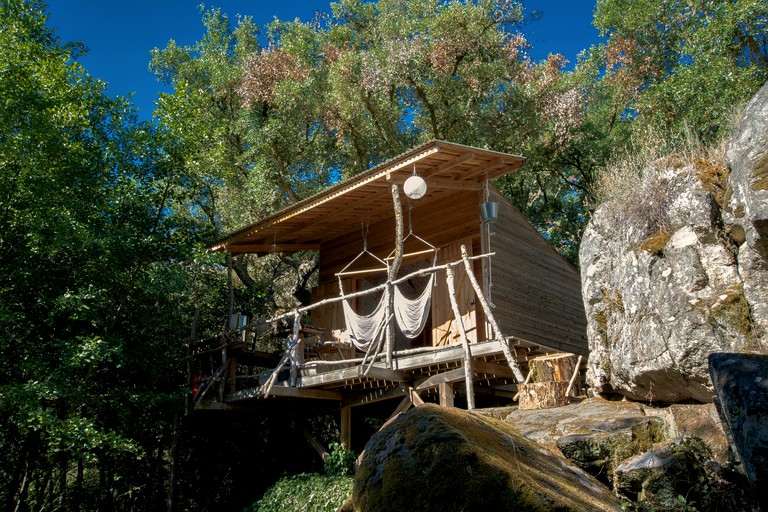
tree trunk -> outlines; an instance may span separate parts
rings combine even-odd
[[[569,391],[573,384],[571,380],[573,376],[577,378],[578,364],[575,355],[570,353],[562,353],[537,357],[529,360],[530,373],[533,382],[519,385],[519,409],[539,409],[563,406],[570,403]]]

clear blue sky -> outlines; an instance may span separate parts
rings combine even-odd
[[[189,45],[201,39],[204,32],[198,7],[202,0],[48,0],[49,24],[64,42],[77,41],[85,43],[90,52],[80,60],[90,74],[108,83],[108,93],[114,96],[134,93],[133,102],[138,107],[140,119],[150,119],[155,102],[163,87],[148,70],[149,53],[154,47],[164,48],[172,38],[180,45]],[[531,54],[536,61],[551,53],[562,53],[574,64],[578,53],[598,41],[598,33],[591,25],[594,2],[582,0],[522,0],[527,10],[540,10],[542,19],[525,27],[525,36],[533,46]],[[209,0],[205,2],[206,9],[218,7],[234,20],[237,14],[252,16],[258,25],[264,25],[276,17],[283,20],[301,19],[307,21],[313,18],[316,12],[329,12],[331,0]]]

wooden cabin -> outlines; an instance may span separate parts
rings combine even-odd
[[[287,342],[286,355],[275,370],[247,383],[236,380],[236,350],[225,348],[218,379],[229,384],[215,401],[196,400],[199,407],[221,407],[245,400],[284,396],[340,401],[343,407],[392,396],[403,396],[412,401],[418,390],[435,390],[441,403],[453,404],[451,384],[465,380],[477,390],[512,398],[521,373],[515,369],[532,355],[556,352],[587,354],[586,327],[578,273],[491,183],[493,179],[520,170],[525,160],[518,156],[441,141],[431,141],[238,231],[217,243],[212,249],[237,254],[312,250],[319,252],[319,275],[311,306],[282,317],[295,319],[294,344]],[[350,342],[341,296],[359,316],[372,311],[387,285],[397,278],[402,295],[416,297],[431,285],[431,300],[421,333],[409,338],[392,329],[386,348],[365,352]],[[402,191],[407,180],[415,175],[423,179],[427,190],[421,198],[410,198]],[[483,221],[480,210],[496,216]],[[447,278],[446,267],[452,268],[452,284]]]

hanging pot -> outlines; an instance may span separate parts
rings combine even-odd
[[[478,206],[479,213],[483,222],[491,222],[496,221],[498,217],[499,202],[490,201],[488,202],[480,203]]]

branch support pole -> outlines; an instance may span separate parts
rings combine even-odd
[[[475,409],[475,405],[473,383],[473,374],[474,376],[473,362],[464,324],[458,304],[456,296],[454,276],[454,270],[449,265],[446,269],[446,278],[450,301],[459,331],[461,343],[464,350],[464,364],[467,406],[470,411]]]
[[[484,311],[486,318],[492,325],[495,339],[499,342],[508,364],[512,370],[518,383],[523,382],[525,378],[509,345],[502,335],[501,330],[476,278],[468,254],[466,247],[462,244],[461,249],[462,257],[468,277],[475,291],[476,296]]]
[[[298,311],[294,311],[294,320],[292,336],[290,356],[290,378],[291,386],[296,386],[298,377],[299,353],[303,350],[301,342],[299,339],[299,332],[301,324],[301,315]]]
[[[393,183],[391,187],[396,228],[395,239],[395,250],[393,259],[388,271],[387,289],[388,289],[388,298],[386,316],[389,320],[387,326],[387,368],[393,369],[393,359],[395,336],[394,315],[394,294],[392,288],[402,262],[403,254],[403,241],[404,231],[402,207],[398,185]]]

